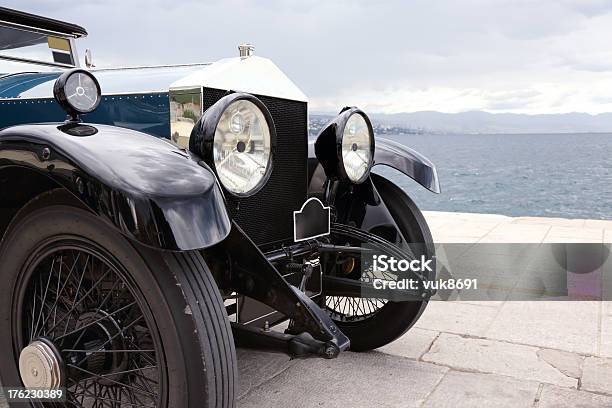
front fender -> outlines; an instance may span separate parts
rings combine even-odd
[[[232,228],[222,193],[211,170],[194,155],[168,142],[137,131],[110,126],[42,124],[11,127],[0,131],[0,170],[10,167],[26,168],[43,174],[72,193],[95,213],[128,237],[150,247],[169,250],[193,250],[211,246],[226,238]]]
[[[424,187],[433,192],[438,194],[441,192],[436,168],[434,164],[428,159],[416,151],[394,141],[383,138],[377,138],[374,157],[374,166],[379,165],[385,165],[393,168],[405,174],[413,179]]]

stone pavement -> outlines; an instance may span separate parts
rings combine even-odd
[[[315,359],[291,361],[284,355],[238,350],[240,374],[239,407],[353,407],[552,407],[612,407],[612,304],[599,302],[505,301],[488,302],[468,301],[447,302],[433,301],[414,328],[395,342],[378,350],[366,353],[344,353],[336,360]],[[474,243],[481,242],[505,243],[518,242],[612,242],[612,221],[576,220],[524,217],[514,218],[496,215],[426,212],[436,242]]]

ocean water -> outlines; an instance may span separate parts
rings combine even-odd
[[[612,219],[612,134],[567,134],[499,135],[380,135],[415,149],[429,158],[437,166],[442,192],[439,196],[431,193],[401,173],[382,166],[375,167],[375,171],[392,179],[405,190],[422,209],[430,210],[501,214],[512,216],[533,216],[602,219]]]

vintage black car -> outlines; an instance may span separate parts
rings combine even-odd
[[[270,60],[254,56],[251,45],[240,46],[240,55],[208,64],[102,69],[93,69],[90,52],[86,56],[86,69],[81,69],[74,41],[88,33],[80,26],[0,7],[0,318],[0,383],[5,387],[65,391],[65,405],[81,407],[233,407],[237,376],[235,345],[283,352],[295,357],[336,358],[343,350],[364,351],[385,345],[405,333],[421,315],[431,294],[421,290],[375,289],[367,256],[376,251],[401,259],[434,258],[433,242],[423,215],[402,189],[370,169],[378,164],[393,167],[433,192],[440,192],[433,163],[411,149],[375,136],[368,115],[354,107],[344,108],[309,142],[307,98]],[[434,279],[434,272],[412,274],[419,280]],[[395,279],[382,273],[378,279]]]

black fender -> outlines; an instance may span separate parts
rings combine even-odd
[[[421,154],[414,150],[397,142],[383,138],[377,138],[374,156],[374,166],[379,165],[385,165],[393,168],[405,174],[427,189],[438,194],[441,192],[436,167],[430,160]]]
[[[128,129],[102,125],[73,124],[46,124],[17,126],[0,130],[0,185],[1,195],[9,198],[14,192],[8,191],[2,183],[7,183],[5,174],[36,173],[69,191],[93,212],[131,239],[150,247],[167,250],[191,250],[209,247],[225,239],[231,230],[231,222],[227,212],[222,192],[212,171],[198,157],[166,140]]]

